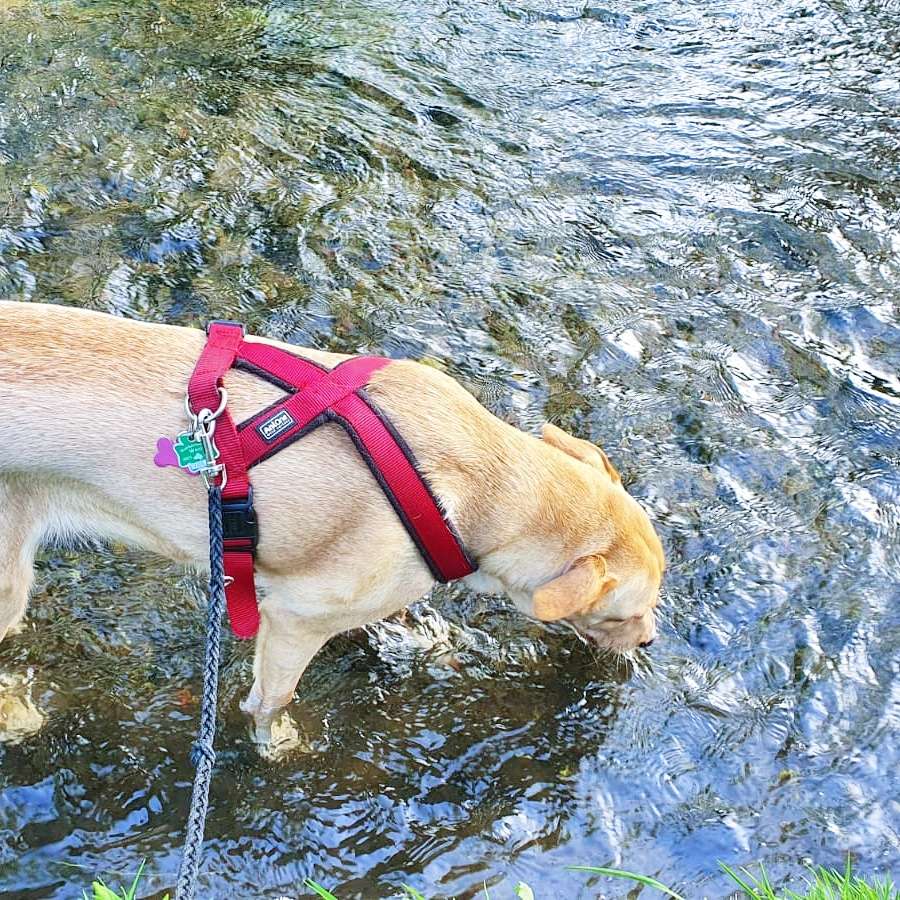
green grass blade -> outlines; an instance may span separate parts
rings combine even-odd
[[[310,878],[306,878],[304,884],[316,893],[320,897],[324,900],[337,900],[337,898],[329,891]]]
[[[770,896],[774,898],[776,896],[775,891],[768,878],[764,865],[760,862],[760,870],[759,885],[765,898]]]
[[[751,900],[767,900],[766,895],[760,894],[758,888],[758,883],[754,881],[754,885],[751,885],[740,876],[731,867],[724,863],[720,862],[720,867],[741,889]],[[747,873],[749,878],[753,877]]]
[[[577,866],[566,866],[568,870],[585,872],[607,876],[632,880],[661,892],[674,900],[684,900],[686,899],[652,877],[617,869],[605,867]]]
[[[145,860],[142,860],[136,875],[130,887],[125,895],[125,900],[134,900],[139,882],[145,866]]]
[[[408,885],[404,884],[402,886],[404,890],[407,894],[413,900],[427,900],[419,891]]]
[[[514,892],[518,900],[536,900],[533,891],[528,884],[519,881],[514,888]]]
[[[122,900],[113,891],[104,884],[102,880],[99,880],[92,883],[93,900]]]

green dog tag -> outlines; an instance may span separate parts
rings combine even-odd
[[[210,467],[201,441],[194,439],[188,432],[182,432],[173,446],[179,466],[195,475]],[[219,456],[218,448],[215,448],[215,459]]]

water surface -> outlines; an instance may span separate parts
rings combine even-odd
[[[499,600],[444,588],[401,622],[334,639],[307,670],[291,713],[303,739],[275,761],[258,758],[237,705],[250,683],[249,648],[227,645],[219,757],[200,892],[206,898],[303,896],[302,879],[313,874],[343,898],[390,898],[405,881],[432,897],[472,897],[485,881],[502,898],[522,878],[543,898],[626,897],[629,886],[563,871],[565,864],[621,865],[655,875],[692,898],[728,894],[716,862],[765,863],[774,881],[796,883],[810,861],[900,875],[900,589],[900,336],[897,323],[900,226],[900,6],[890,0],[623,0],[617,3],[357,0],[304,2],[0,0],[0,297],[81,305],[153,321],[198,325],[211,316],[243,319],[254,331],[307,346],[424,358],[456,375],[494,412],[530,431],[548,419],[602,444],[653,517],[670,556],[661,639],[634,661],[596,660],[566,633],[524,622]],[[201,618],[190,580],[174,566],[117,548],[44,554],[26,632],[0,647],[0,673],[28,677],[27,691],[46,720],[39,734],[0,748],[0,897],[71,899],[95,873],[115,880],[148,859],[147,896],[172,885],[182,843],[200,674]]]

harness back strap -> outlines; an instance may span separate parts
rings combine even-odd
[[[243,327],[231,322],[212,322],[208,328],[208,340],[189,384],[189,402],[193,412],[218,408],[224,373],[232,367],[249,372],[281,388],[287,395],[236,427],[226,408],[216,423],[215,438],[227,476],[223,490],[223,519],[225,535],[225,571],[228,578],[227,605],[233,632],[239,637],[252,637],[258,629],[259,617],[253,575],[253,562],[257,541],[257,528],[248,470],[328,421],[344,427],[393,507],[436,580],[446,582],[473,573],[477,567],[417,466],[412,451],[363,389],[374,372],[390,364],[390,359],[378,357],[353,357],[331,370],[270,345],[245,341]]]

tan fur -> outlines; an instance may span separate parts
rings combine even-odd
[[[199,480],[153,465],[156,438],[176,435],[185,428],[183,401],[187,381],[205,340],[201,331],[132,321],[72,308],[0,302],[0,625],[0,639],[24,615],[34,553],[41,541],[83,533],[118,539],[201,569],[207,568],[206,497]],[[432,487],[482,568],[467,580],[474,589],[506,592],[524,613],[546,619],[564,616],[583,634],[609,649],[625,650],[655,637],[654,608],[664,565],[661,545],[646,515],[622,487],[617,472],[599,448],[548,425],[541,441],[498,420],[446,374],[409,361],[397,361],[374,375],[369,390],[414,451]],[[433,582],[429,572],[365,464],[339,425],[324,425],[252,471],[261,537],[257,565],[263,623],[257,640],[254,684],[244,708],[255,717],[262,738],[274,714],[289,702],[301,673],[321,645],[335,634],[394,613],[426,593]],[[229,406],[237,422],[279,397],[279,390],[236,370],[228,375]],[[286,348],[331,367],[345,357],[309,349]]]
[[[536,618],[545,621],[553,621],[577,614],[597,602],[617,585],[616,579],[608,575],[605,559],[601,556],[588,556],[579,560],[565,573],[549,582],[535,591],[533,597],[533,613]]]

